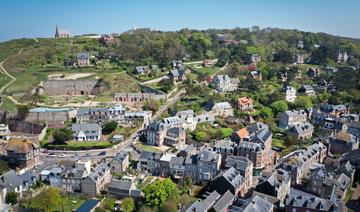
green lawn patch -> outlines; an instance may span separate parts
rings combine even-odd
[[[156,152],[161,153],[163,152],[159,149],[153,146],[144,144],[142,143],[139,143],[135,144],[135,146],[136,148],[142,150],[140,151],[145,151]]]
[[[13,112],[17,111],[16,110],[16,106],[8,97],[4,97],[2,101],[3,101],[1,105],[0,104],[0,108],[1,108],[8,111]]]

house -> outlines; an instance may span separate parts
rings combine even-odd
[[[294,63],[297,64],[303,64],[305,60],[305,58],[303,54],[296,54],[293,59]]]
[[[17,176],[15,171],[13,170],[9,170],[11,171],[6,172],[1,175],[0,176],[0,189],[1,187],[3,191],[2,197],[3,195],[6,199],[6,194],[10,192],[15,192],[19,194],[19,196],[22,196],[22,193],[24,189],[22,180]]]
[[[262,76],[261,71],[257,70],[253,71],[251,71],[250,74],[253,79],[256,80],[262,81]]]
[[[91,170],[91,166],[92,164],[91,159],[80,159],[76,161],[75,164],[75,169],[79,170],[83,170],[88,174],[89,174]]]
[[[311,138],[314,130],[314,126],[308,122],[304,122],[302,123],[301,123],[294,125],[287,130],[287,132],[286,132],[288,137],[297,140],[307,140]]]
[[[14,138],[8,141],[6,150],[7,152],[7,156],[10,164],[15,166],[21,169],[30,169],[37,165],[39,162],[40,149],[36,144],[31,141],[26,139]]]
[[[235,197],[230,191],[227,191],[224,195],[220,195],[217,191],[213,191],[213,192],[206,194],[207,195],[205,199],[203,200],[198,200],[192,203],[180,211],[183,212],[192,212],[197,211],[201,212],[210,211],[218,212],[227,211],[227,208],[232,204]]]
[[[148,125],[144,131],[143,135],[145,136],[147,144],[152,145],[159,146],[163,145],[164,138],[167,130],[168,126],[162,122],[152,122],[152,123]]]
[[[250,58],[251,62],[252,63],[256,64],[260,62],[261,62],[261,56],[258,54],[252,54]]]
[[[97,207],[98,208],[101,204],[101,201],[97,199],[91,199],[86,201],[75,211],[78,212],[95,212]]]
[[[310,67],[307,72],[307,74],[308,76],[313,78],[314,77],[319,77],[321,73],[321,69],[312,67]]]
[[[183,128],[175,127],[167,130],[165,135],[163,143],[166,145],[171,146],[173,146],[179,149],[183,148],[185,146],[186,138],[186,132]]]
[[[360,139],[360,122],[358,121],[353,121],[349,123],[348,126],[347,132],[353,135],[359,139]]]
[[[208,182],[212,180],[218,173],[220,171],[221,159],[221,155],[215,152],[207,150],[201,150],[197,155],[193,155],[186,157],[185,162],[185,176],[188,176],[192,178],[192,182],[196,183],[203,182]]]
[[[83,67],[90,66],[90,54],[85,52],[81,53],[78,53],[77,56],[77,61],[76,65],[79,67]]]
[[[128,153],[124,151],[119,151],[110,162],[109,165],[112,173],[113,172],[119,174],[120,174],[126,171],[126,170],[129,166],[129,155]]]
[[[346,51],[343,52],[339,51],[338,54],[337,59],[337,63],[346,63],[349,57]]]
[[[313,165],[318,163],[322,163],[327,155],[328,148],[327,150],[327,148],[323,143],[319,142],[307,147],[307,149],[306,150],[302,150],[295,152],[281,162],[280,167],[287,171],[291,174],[291,185],[293,186],[301,184],[304,177],[309,173],[310,169]]]
[[[281,203],[284,203],[287,194],[289,193],[290,189],[291,180],[290,173],[280,168],[278,168],[267,178],[266,178],[264,182],[260,182],[256,187],[256,190],[262,193],[273,196],[279,199]]]
[[[111,141],[114,143],[119,143],[124,141],[124,135],[121,135],[117,134],[115,135],[111,138]]]
[[[342,114],[347,114],[349,111],[347,106],[342,104],[336,105],[325,103],[324,103],[320,105],[320,110],[325,113],[328,114],[339,116]]]
[[[169,164],[170,168],[170,172],[171,176],[175,178],[176,179],[183,179],[185,176],[185,158],[183,157],[171,157]]]
[[[236,196],[243,196],[248,190],[248,189],[245,185],[245,181],[243,176],[241,176],[240,171],[232,167],[230,167],[230,168],[219,173],[210,183],[210,190],[213,191],[215,190],[221,195],[225,194],[228,190],[229,191]]]
[[[86,178],[81,181],[81,192],[86,195],[94,197],[95,196],[99,194],[101,190],[103,190],[106,184],[110,183],[111,179],[110,168],[104,163],[99,163],[101,164],[97,165],[95,169],[91,171],[91,173]]]
[[[308,96],[314,96],[316,94],[314,88],[310,85],[302,85],[298,90],[298,92],[304,94]]]
[[[296,111],[296,110],[291,111],[289,110],[285,112],[279,114],[278,119],[279,124],[278,124],[280,128],[287,129],[290,127],[306,122],[308,118],[308,114],[303,110]]]
[[[137,164],[137,170],[153,174],[154,175],[159,175],[160,171],[160,162],[161,154],[159,153],[146,151],[142,151],[140,154],[138,163]]]
[[[131,197],[137,199],[141,198],[143,195],[143,194],[140,189],[137,188],[134,182],[126,180],[118,180],[113,178],[110,183],[107,187],[108,193],[112,196],[117,197],[115,198],[120,199],[126,197]]]
[[[96,123],[100,124],[107,121],[115,121],[119,123],[120,124],[125,124],[125,118],[126,110],[121,104],[110,107],[102,108],[89,108],[79,109],[76,115],[76,123],[80,124],[95,123]]]
[[[80,192],[82,188],[81,187],[82,180],[90,174],[87,170],[83,169],[78,169],[71,167],[63,167],[59,177],[58,180],[60,181],[59,184],[52,186],[56,186],[61,189],[66,191],[73,192]],[[53,178],[51,182],[55,182]]]
[[[205,67],[212,67],[215,63],[215,61],[214,60],[210,60],[206,59],[202,61],[204,62],[201,64]]]
[[[269,129],[268,125],[258,122],[250,125],[246,129],[246,133],[244,129],[241,135],[245,135],[240,140],[237,146],[237,152],[238,156],[248,157],[253,163],[254,167],[254,175],[260,175],[260,174],[264,168],[274,165],[274,154],[271,149],[272,139],[272,133]]]
[[[163,153],[159,161],[160,165],[159,175],[162,177],[170,177],[171,173],[171,168],[172,168],[170,163],[172,159],[172,158],[176,157],[176,155],[171,153],[165,153],[164,155]]]
[[[238,98],[237,103],[237,108],[242,112],[248,111],[252,111],[253,109],[253,100],[249,97],[240,97],[242,98]]]
[[[294,102],[297,96],[296,95],[296,89],[294,87],[290,86],[286,86],[285,89],[285,100],[289,102]]]
[[[183,68],[183,64],[181,60],[176,60],[172,61],[172,67],[176,69],[182,69]]]
[[[346,132],[339,132],[334,135],[335,136],[330,137],[329,141],[330,145],[330,152],[334,154],[342,154],[348,152],[352,150],[355,150],[359,148],[359,140],[353,135]]]
[[[106,46],[112,46],[116,44],[116,42],[115,37],[111,34],[103,34],[105,35],[101,35],[100,42],[102,44]]]
[[[180,150],[180,151],[177,156],[180,157],[184,157],[184,158],[191,155],[195,155],[197,152],[197,148],[193,145],[195,144],[192,144],[188,145],[185,147],[181,149]]]
[[[151,71],[152,70],[148,68],[150,67],[144,66],[137,66],[136,68],[135,66],[134,73],[137,75],[145,75],[150,73]]]
[[[235,152],[235,144],[229,139],[222,139],[224,140],[219,140],[215,142],[215,144],[213,148],[213,151],[218,153],[222,155],[222,162],[224,163],[226,160],[228,156],[233,156]]]
[[[182,70],[175,69],[168,72],[170,73],[168,75],[171,81],[175,84],[180,83],[186,80],[186,77],[185,70],[181,69]]]
[[[226,160],[225,168],[230,168],[232,167],[241,172],[239,173],[244,177],[244,181],[246,190],[252,187],[253,179],[253,163],[248,158],[240,156],[229,156]]]
[[[229,116],[233,116],[233,109],[230,104],[231,103],[225,102],[222,102],[214,104],[211,110],[211,113],[215,116],[219,116],[225,118]]]
[[[323,199],[316,196],[310,194],[304,195],[304,191],[300,194],[294,195],[290,195],[286,198],[285,209],[286,212],[299,211],[317,212],[322,211],[326,211],[339,212],[346,211],[345,206],[340,202]]]
[[[72,124],[73,139],[77,141],[98,141],[101,139],[102,131],[101,126],[97,124]]]
[[[242,199],[238,198],[238,199],[234,201],[234,203],[230,206],[229,207],[227,211],[230,212],[240,212],[238,211],[245,212],[273,212],[274,210],[274,205],[266,199],[263,198],[259,196],[254,196],[249,199]]]
[[[303,49],[304,47],[304,42],[301,40],[299,40],[297,46],[298,49]]]
[[[70,38],[70,31],[68,30],[63,29],[59,29],[57,25],[56,24],[55,38]]]
[[[236,90],[238,85],[232,81],[228,75],[216,75],[213,80],[213,82],[215,85],[216,90],[220,92],[229,92],[234,91]]]
[[[0,124],[0,140],[6,140],[6,141],[10,139],[10,133],[11,133],[9,129],[9,126],[4,124]]]

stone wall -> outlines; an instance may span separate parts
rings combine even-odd
[[[46,128],[46,125],[44,124],[37,124],[29,122],[16,120],[9,120],[8,122],[10,131],[13,132],[17,132],[27,134],[39,134],[43,133],[44,128]]]
[[[46,80],[44,81],[43,82],[43,93],[45,93],[49,95],[96,95],[100,93],[102,89],[102,86],[100,86],[97,80]]]
[[[25,120],[25,121],[32,122],[39,122],[58,123],[62,123],[68,121],[69,121],[76,116],[76,112],[75,110],[71,110],[69,111],[56,111],[36,112],[29,112]]]

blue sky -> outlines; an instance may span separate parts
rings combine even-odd
[[[255,25],[262,27],[274,27],[296,29],[317,32],[324,32],[332,34],[360,38],[360,0],[258,0],[254,1],[250,0],[160,0],[1,0],[0,13],[0,41],[10,40],[14,38],[31,37],[53,37],[56,23],[63,28],[69,29],[73,35],[88,33],[100,33],[122,32],[132,28],[133,24],[138,28],[148,28],[160,30],[177,30],[183,28],[201,29],[220,28],[249,27]]]

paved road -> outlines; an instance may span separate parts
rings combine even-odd
[[[156,83],[162,81],[164,79],[168,79],[170,78],[166,75],[164,76],[150,80],[143,82],[141,82],[138,84],[145,85]]]

